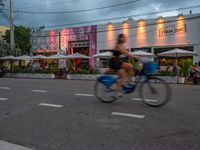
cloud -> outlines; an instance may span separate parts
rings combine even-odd
[[[141,0],[141,1],[122,6],[118,7],[114,7],[106,9],[88,12],[75,13],[71,14],[56,14],[47,15],[23,14],[19,13],[19,14],[15,13],[15,24],[20,24],[33,27],[44,25],[49,26],[49,25],[64,24],[72,23],[77,22],[81,22],[91,20],[101,19],[108,18],[123,16],[127,16],[137,14],[145,13],[155,11],[159,11],[167,9],[172,9],[181,7],[185,7],[193,5],[198,5],[200,0],[187,1],[189,0]],[[87,9],[116,4],[118,4],[130,1],[131,0],[100,0],[96,1],[92,0],[45,0],[41,1],[37,0],[33,1],[23,0],[18,1],[14,1],[14,6],[16,10],[37,11],[71,11],[83,9]],[[174,15],[180,12],[174,11],[176,12],[170,12],[166,14],[161,14],[165,16]],[[155,17],[159,15],[153,16],[143,16],[143,18],[151,17]],[[193,11],[196,12],[200,12],[200,8]],[[190,11],[188,10],[183,12],[185,13]],[[137,17],[133,19],[138,19]]]

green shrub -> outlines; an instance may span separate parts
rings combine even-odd
[[[134,58],[130,58],[132,59],[129,59],[128,63],[132,64],[133,66],[137,63],[136,62]]]
[[[97,70],[89,69],[91,70],[87,69],[75,70],[70,69],[66,72],[69,74],[98,74],[98,70]]]
[[[180,69],[180,75],[183,77],[187,77],[189,75],[189,71],[191,68],[193,64],[192,61],[192,59],[183,59],[182,61],[181,59],[180,66],[181,71]]]
[[[14,67],[13,69],[8,72],[11,73],[26,73],[37,74],[35,73],[45,74],[52,73],[48,70],[36,69],[35,70],[27,69],[19,69],[18,67]]]
[[[58,69],[57,64],[50,64],[49,67],[49,72],[51,73],[55,73],[57,69]]]

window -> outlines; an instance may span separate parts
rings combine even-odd
[[[151,53],[151,47],[144,47],[142,48],[131,48],[131,52],[138,51],[139,50]]]
[[[112,51],[112,49],[108,49],[106,50],[99,50],[99,53],[108,52],[108,51]]]

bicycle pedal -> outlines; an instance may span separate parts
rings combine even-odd
[[[119,98],[122,98],[123,96],[123,94],[121,92],[119,95],[115,95],[111,97],[117,99]]]

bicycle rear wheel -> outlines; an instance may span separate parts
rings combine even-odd
[[[171,95],[171,89],[169,85],[163,80],[159,78],[155,77],[150,77],[150,78],[146,80],[146,82],[141,83],[141,85],[139,89],[139,95],[143,102],[148,105],[153,107],[157,107],[162,106],[166,104],[170,101]]]
[[[94,88],[94,92],[96,97],[101,101],[105,103],[110,103],[116,100],[115,96],[114,98],[115,93],[116,83],[113,83],[109,88],[107,87],[102,83],[98,81],[96,81]]]

